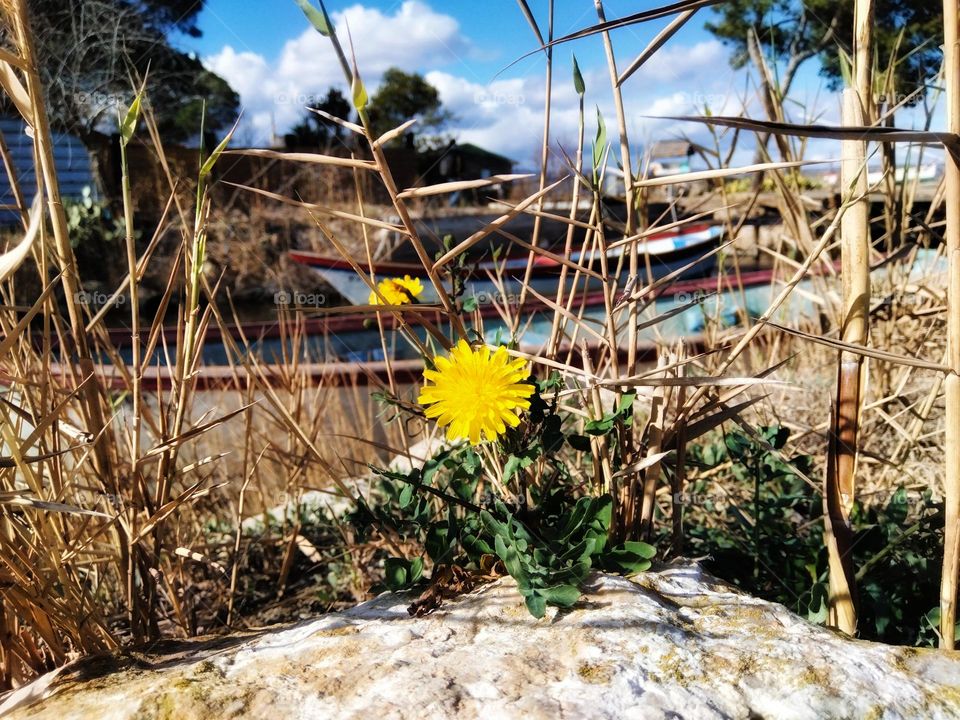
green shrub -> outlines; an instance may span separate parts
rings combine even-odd
[[[692,483],[688,491],[686,550],[692,556],[709,556],[704,565],[709,571],[752,594],[782,604],[813,621],[824,623],[827,610],[827,558],[823,543],[823,506],[819,481],[807,455],[781,460],[790,433],[783,427],[758,428],[759,440],[738,431],[726,434],[722,439],[691,448],[691,462],[702,470],[722,469]],[[913,498],[901,487],[885,502],[856,502],[853,513],[855,567],[859,568],[858,585],[860,608],[859,633],[862,638],[898,644],[935,645],[936,609],[939,595],[939,572],[929,558],[938,558],[943,538],[942,506],[932,502],[929,492]],[[811,486],[797,471],[815,481]]]

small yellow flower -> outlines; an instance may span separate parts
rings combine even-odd
[[[425,384],[417,400],[426,407],[426,417],[437,418],[438,425],[447,427],[447,440],[466,438],[474,445],[479,444],[482,439],[493,440],[506,431],[506,426],[516,427],[519,423],[518,411],[529,409],[530,403],[528,399],[534,392],[534,385],[521,383],[528,375],[523,358],[511,360],[505,348],[499,347],[491,353],[491,347],[483,346],[474,351],[463,339],[450,351],[450,358],[435,357],[436,370],[424,370],[424,378],[434,384]]]
[[[389,305],[399,305],[408,304],[423,293],[424,288],[420,279],[406,275],[402,278],[391,278],[380,281],[377,287],[380,294]],[[368,303],[372,305],[385,304],[375,292],[371,292]]]

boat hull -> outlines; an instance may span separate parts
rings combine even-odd
[[[522,254],[499,261],[487,261],[476,263],[464,284],[463,298],[472,298],[476,304],[517,302],[524,282],[538,294],[554,295],[562,266],[560,262],[543,255],[536,256],[528,274],[528,255],[526,251]],[[711,252],[719,242],[723,232],[720,226],[698,225],[685,230],[653,235],[640,245],[642,272],[646,273],[647,259],[654,281],[686,267],[677,279],[704,277],[715,269],[716,257]],[[350,304],[367,305],[371,294],[370,274],[376,279],[408,276],[421,279],[424,290],[417,300],[423,304],[439,303],[439,295],[421,265],[409,263],[375,263],[372,267],[365,263],[352,264],[346,261],[303,251],[290,251],[290,258],[312,268]],[[623,246],[607,253],[609,272],[613,273],[618,265],[624,266]],[[601,289],[601,281],[595,277],[584,275],[578,287],[579,291],[591,292]],[[580,253],[574,253],[571,260],[599,271],[599,257],[591,254],[581,259]],[[620,286],[624,285],[627,278],[622,267]],[[451,284],[447,282],[444,289],[451,295]],[[361,278],[358,269],[368,276]]]
[[[395,380],[417,379],[423,363],[415,348],[398,333],[396,321],[390,312],[380,313],[386,343],[370,311],[301,318],[296,326],[297,343],[291,340],[292,328],[273,321],[207,329],[202,348],[202,361],[196,381],[204,387],[227,386],[241,382],[244,368],[226,348],[245,339],[264,373],[286,377],[286,364],[294,357],[312,376],[325,382],[348,378],[350,382],[380,381],[389,375]],[[654,350],[658,345],[682,340],[693,348],[706,343],[707,336],[713,346],[727,329],[743,325],[766,313],[773,299],[781,293],[784,280],[767,270],[742,273],[736,283],[731,276],[674,282],[660,289],[655,298],[648,298],[640,313],[635,350],[639,356]],[[813,274],[799,283],[769,318],[773,322],[796,327],[829,311],[827,296],[837,280]],[[546,304],[533,300],[524,305],[518,342],[522,350],[538,355],[549,339],[554,313]],[[511,335],[497,308],[488,305],[468,315],[470,327],[492,344]],[[602,292],[577,297],[573,309],[583,308],[582,321],[603,332],[607,316]],[[921,250],[906,281],[917,282],[945,272],[945,259],[934,250]],[[439,310],[426,308],[406,315],[409,325],[423,343],[432,343],[422,321],[426,319],[453,337]],[[158,349],[148,365],[144,381],[148,387],[167,387],[173,374]],[[129,329],[110,330],[110,339],[122,359],[130,363]],[[121,389],[130,377],[115,369],[108,358],[102,357],[98,373]],[[172,346],[178,341],[177,327],[164,328],[162,346]],[[573,321],[563,321],[564,344],[569,344],[575,329]],[[627,313],[621,311],[618,322],[626,323]],[[589,340],[582,331],[578,338]],[[4,377],[0,367],[0,386]]]

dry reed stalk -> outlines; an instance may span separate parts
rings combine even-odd
[[[604,436],[591,436],[590,441],[596,469],[594,474],[595,480],[600,480],[603,492],[609,494],[614,493],[614,479],[610,461],[608,439]],[[588,407],[592,418],[599,419],[604,416],[600,387],[594,380],[588,380],[589,386],[585,391],[584,405]],[[589,350],[584,342],[580,349],[584,372],[588,377],[593,376],[595,369],[591,360]]]
[[[633,238],[628,247],[628,284],[638,282],[640,270],[638,242],[636,238],[637,223],[633,169],[624,106],[614,50],[609,31],[601,32],[613,97],[620,144],[620,164],[623,175],[626,215],[623,239]],[[626,540],[632,528],[635,500],[640,491],[640,480],[635,474],[622,479],[622,488],[612,488],[615,500],[615,518],[611,528],[616,536]],[[634,375],[637,361],[638,303],[633,299],[628,299],[625,305],[627,312],[627,346],[626,375]],[[624,429],[623,461],[628,465],[632,463],[635,452],[632,429]],[[615,372],[619,344],[615,332],[612,333],[610,350]],[[602,0],[594,0],[599,23],[603,25],[606,21]],[[645,253],[645,257],[648,280],[652,280],[649,254]],[[613,317],[620,314],[619,307]],[[645,218],[640,225],[646,226]]]
[[[308,3],[299,3],[315,29],[330,40],[352,91],[358,115],[363,127],[341,121],[367,140],[378,174],[402,223],[404,230],[437,294],[452,326],[461,338],[467,338],[467,332],[452,300],[446,290],[437,271],[437,267],[428,254],[411,217],[408,207],[397,186],[383,151],[383,146],[404,129],[414,123],[413,119],[399,128],[389,131],[379,138],[373,138],[365,108],[367,100],[366,93],[355,62],[352,69],[347,60],[336,31],[329,19],[323,0],[319,0],[320,12],[311,11]]]
[[[671,483],[672,497],[672,534],[673,552],[683,554],[684,536],[683,524],[684,510],[684,502],[683,497],[685,492],[686,474],[687,429],[684,422],[675,423],[676,443],[676,459]],[[682,362],[685,355],[685,350],[682,339],[677,344],[677,350],[678,366],[676,372],[678,376],[683,376],[686,367]],[[677,387],[677,395],[676,404],[678,417],[683,406],[686,393],[685,385]]]
[[[134,100],[126,116],[120,125],[121,187],[125,232],[125,242],[128,265],[131,323],[132,363],[132,398],[133,408],[131,454],[131,473],[136,478],[140,474],[137,466],[140,454],[142,419],[142,349],[140,337],[140,327],[138,262],[135,237],[133,226],[134,218],[127,149],[139,119],[139,110],[143,95],[142,89]],[[135,480],[135,492],[140,489],[140,482]],[[144,498],[139,497],[136,502],[143,503]]]
[[[541,158],[538,189],[542,193],[548,181],[550,125],[551,117],[553,61],[553,49],[552,45],[554,26],[554,0],[548,0],[548,41],[544,50],[546,61],[543,135],[541,149]],[[536,251],[530,250],[517,305],[523,307],[532,275]],[[531,244],[535,249],[539,242],[541,223],[541,216],[535,215]],[[543,39],[524,0],[520,6],[543,46]],[[521,316],[518,312],[510,331],[515,334],[519,327],[518,323]],[[537,200],[537,210],[543,210],[543,194]]]
[[[643,470],[640,498],[633,498],[633,531],[637,538],[651,538],[654,528],[654,520],[657,486],[661,473],[661,462],[656,462]],[[669,402],[670,387],[657,387],[653,393],[649,418],[642,434],[645,448],[652,456],[661,452],[666,420],[666,412]],[[666,368],[669,364],[669,358],[664,351],[658,354],[658,370],[662,370],[666,375]],[[639,504],[639,510],[635,507]]]
[[[94,368],[84,329],[83,314],[79,300],[81,287],[74,254],[69,238],[66,218],[62,204],[53,152],[53,142],[38,70],[28,8],[26,0],[11,0],[9,10],[13,33],[26,81],[25,88],[29,103],[25,119],[33,129],[36,152],[51,219],[58,261],[63,271],[61,279],[80,371],[84,377],[93,373]],[[106,445],[105,435],[101,433],[105,423],[98,384],[94,382],[84,384],[84,408],[90,431],[98,438],[94,447],[101,477],[105,480],[113,477],[114,459]]]
[[[841,351],[838,360],[837,394],[831,416],[833,421],[830,433],[824,493],[825,542],[829,565],[828,620],[831,625],[850,635],[855,634],[857,626],[857,599],[852,555],[853,531],[850,516],[856,496],[856,474],[860,420],[866,365],[861,354]],[[841,182],[849,204],[841,219],[842,296],[841,337],[844,342],[866,345],[868,337],[870,282],[869,258],[870,246],[866,167],[866,142],[854,140],[842,140]],[[856,0],[854,17],[853,60],[854,86],[843,92],[842,124],[846,126],[863,126],[870,118],[872,87],[871,26],[873,9],[871,0]]]
[[[948,275],[947,304],[947,347],[949,372],[944,380],[946,405],[944,502],[945,506],[944,554],[940,598],[941,615],[940,628],[940,642],[943,649],[953,649],[955,642],[956,605],[958,572],[960,568],[960,373],[960,270],[960,163],[955,147],[947,149],[945,164],[946,194],[946,236]],[[944,69],[947,105],[947,131],[955,135],[960,134],[960,17],[957,0],[943,0],[944,28]]]
[[[10,189],[13,196],[14,202],[20,214],[22,226],[26,230],[29,225],[29,218],[27,205],[21,190],[17,170],[13,162],[8,146],[2,133],[0,133],[0,156],[3,162],[5,172],[7,176]]]
[[[575,57],[573,62],[574,84],[578,97],[578,123],[577,148],[572,169],[574,173],[569,217],[571,221],[575,221],[577,216],[580,197],[581,181],[577,175],[582,165],[584,141],[584,92],[583,79],[578,66]],[[552,323],[548,348],[548,357],[555,357],[559,346],[561,333],[561,313],[554,313]],[[556,302],[558,306],[563,304],[568,269],[566,264],[562,264],[557,287]],[[574,236],[576,228],[572,222],[567,227],[564,249],[564,258],[570,258],[572,253]],[[571,299],[576,295],[575,290],[578,276],[576,272],[571,290]],[[586,238],[581,252],[585,250]]]
[[[635,205],[633,169],[625,113],[614,51],[609,31],[602,31],[602,36],[613,96],[619,135],[621,157],[620,162],[623,174],[626,211],[624,238],[632,238],[636,235],[637,222]],[[629,310],[627,360],[627,374],[632,376],[636,365],[637,316],[637,303],[631,300],[627,304]],[[636,282],[639,272],[638,242],[635,238],[629,245],[629,277]],[[606,23],[602,0],[595,0],[595,7],[600,24]],[[649,256],[646,257],[647,265],[649,271]]]

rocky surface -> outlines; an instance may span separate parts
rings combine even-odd
[[[503,579],[450,602],[431,615],[412,619],[406,611],[410,598],[385,595],[350,610],[296,625],[204,641],[165,643],[148,653],[82,660],[21,690],[0,708],[14,718],[192,719],[233,718],[525,718],[927,718],[960,718],[960,654],[851,641],[804,621],[778,605],[748,597],[691,566],[674,566],[632,578],[594,575],[579,605],[537,621],[528,615],[511,579]]]

